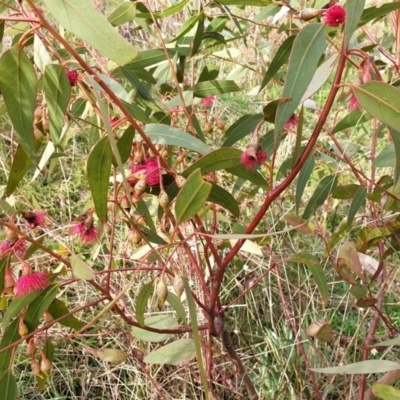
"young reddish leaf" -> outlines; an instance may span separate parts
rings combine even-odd
[[[97,142],[90,153],[87,163],[87,176],[94,203],[97,215],[101,222],[105,222],[107,219],[107,211],[108,191],[112,160],[112,152],[108,137],[104,137]]]
[[[122,38],[103,15],[98,12],[90,0],[44,0],[45,9],[50,12],[57,22],[67,30],[71,32],[87,43],[91,45],[106,57],[120,65],[124,65],[134,60],[138,53],[126,40]]]
[[[149,364],[163,364],[178,365],[183,362],[186,362],[190,360],[194,357],[196,353],[194,339],[180,339],[175,341],[152,352],[145,357],[143,361]]]
[[[343,243],[340,247],[338,254],[338,259],[349,267],[363,282],[365,282],[365,278],[362,270],[362,266],[358,255],[356,246],[355,246],[354,242],[348,240]]]
[[[201,175],[200,168],[189,176],[183,187],[178,194],[175,205],[175,210],[177,222],[179,224],[195,215],[204,205],[210,193],[212,186],[211,184],[204,181]]]
[[[304,27],[297,36],[293,45],[290,57],[289,65],[284,87],[281,98],[291,98],[292,101],[279,105],[275,121],[275,136],[277,137],[282,130],[285,124],[293,114],[300,103],[301,99],[313,77],[318,65],[320,59],[325,49],[325,26],[322,24],[309,24]]]
[[[58,144],[64,122],[65,113],[70,99],[71,91],[71,85],[64,69],[61,65],[50,64],[46,67],[44,75],[44,90],[49,118],[49,131],[54,145]]]
[[[352,89],[361,107],[373,116],[385,123],[394,129],[399,129],[400,123],[400,91],[396,88],[386,83],[375,81],[371,81],[359,86],[354,86]]]
[[[147,307],[147,303],[149,298],[153,294],[154,286],[153,282],[150,282],[144,286],[141,290],[137,298],[136,307],[136,317],[138,322],[141,326],[145,326],[144,313]]]
[[[84,280],[91,280],[95,278],[95,275],[91,267],[77,255],[73,253],[70,257],[70,261],[73,274],[76,278]]]
[[[31,161],[35,163],[35,142],[33,132],[34,111],[36,104],[36,90],[37,80],[34,68],[30,60],[21,47],[17,45],[4,53],[0,59],[0,87],[11,121],[16,132],[20,144]]]

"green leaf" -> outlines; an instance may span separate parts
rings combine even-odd
[[[156,315],[145,319],[143,325],[144,326],[160,329],[169,329],[176,328],[178,324],[175,318],[168,315]],[[134,337],[140,340],[157,343],[165,341],[170,338],[173,334],[165,333],[163,334],[149,331],[137,327],[133,327],[131,332]]]
[[[338,260],[343,263],[348,267],[365,283],[366,281],[365,277],[363,273],[363,269],[358,254],[358,250],[354,242],[349,239],[341,244],[340,248],[338,252]]]
[[[277,137],[282,130],[285,124],[293,114],[299,104],[313,77],[318,65],[320,59],[325,49],[325,26],[322,24],[309,24],[304,27],[296,37],[291,53],[284,89],[281,97],[286,98],[292,98],[291,102],[281,104],[278,109],[275,122],[275,136]]]
[[[195,215],[204,205],[210,193],[212,186],[211,184],[204,181],[201,175],[200,168],[190,175],[182,188],[178,194],[175,205],[175,212],[178,225],[179,224]]]
[[[18,45],[3,53],[0,59],[0,87],[11,121],[16,132],[20,144],[31,161],[35,162],[35,143],[33,133],[34,112],[36,105],[36,92],[37,80],[34,68],[30,60],[21,48]]]
[[[370,115],[357,109],[351,112],[345,117],[336,124],[332,131],[333,134],[363,123],[370,119],[371,117]]]
[[[188,133],[177,128],[174,128],[166,125],[158,124],[148,124],[143,127],[144,131],[149,138],[155,143],[166,145],[173,145],[192,150],[201,154],[206,154],[211,152],[211,148],[199,140]]]
[[[360,207],[364,205],[366,198],[367,193],[366,188],[362,187],[359,187],[355,194],[355,195],[351,204],[349,210],[347,221],[348,225],[350,226],[356,214],[360,208]]]
[[[134,60],[138,53],[127,41],[122,38],[103,15],[98,12],[90,0],[44,0],[45,9],[50,12],[56,21],[67,30],[71,32],[87,43],[91,45],[103,55],[120,65],[124,65]]]
[[[197,169],[201,169],[202,175],[206,174],[220,170],[240,165],[241,161],[240,160],[242,153],[239,149],[233,148],[222,148],[211,152],[202,157],[185,170],[182,174],[185,177],[187,177]]]
[[[199,13],[190,17],[184,21],[182,25],[178,34],[171,42],[174,42],[183,37],[193,29],[200,19],[204,17],[204,13],[203,11]]]
[[[310,177],[315,165],[315,158],[313,153],[311,153],[304,164],[301,170],[300,171],[296,186],[295,201],[296,212],[298,216],[302,195],[307,184],[309,177]]]
[[[197,53],[201,45],[202,41],[204,38],[204,22],[205,18],[204,17],[204,13],[201,13],[201,16],[198,22],[198,23],[195,35],[193,40],[191,56],[192,57]]]
[[[17,397],[17,386],[16,381],[11,369],[9,369],[2,374],[4,375],[0,375],[1,398],[3,400],[15,400]]]
[[[195,96],[203,98],[217,95],[221,95],[227,93],[237,92],[242,90],[234,81],[230,80],[215,80],[213,81],[208,81],[200,82],[189,88],[186,90],[193,91]]]
[[[153,292],[154,288],[153,282],[150,282],[144,286],[141,290],[137,298],[136,307],[136,317],[139,324],[144,327],[145,325],[144,313],[147,307],[148,298],[149,299]]]
[[[279,48],[271,62],[266,74],[264,77],[260,87],[259,92],[264,88],[279,70],[284,63],[286,62],[289,57],[296,35],[292,35],[287,38],[282,44]]]
[[[127,161],[131,152],[133,140],[135,135],[135,129],[131,126],[129,126],[124,132],[117,142],[117,148],[121,158],[121,162],[124,163]],[[117,163],[114,156],[112,158],[112,162],[115,167],[117,166]]]
[[[400,400],[400,390],[388,385],[376,383],[372,387],[372,391],[374,395],[385,400]]]
[[[400,175],[400,131],[395,130],[391,128],[389,128],[395,150],[395,155],[396,159],[395,164],[395,172],[394,180],[396,183],[399,179]]]
[[[131,63],[125,66],[125,68],[136,70],[147,68],[166,60],[167,59],[166,54],[163,49],[154,49],[152,50],[145,50],[140,52],[134,62]],[[178,49],[169,49],[167,50],[170,57],[172,57],[178,52],[179,55],[190,55],[191,49],[189,48],[185,49],[180,48]]]
[[[53,284],[47,288],[44,292],[29,305],[24,320],[30,332],[33,332],[36,328],[42,315],[48,308],[54,299],[58,292],[58,285]]]
[[[325,176],[321,181],[308,202],[303,214],[303,219],[309,219],[311,215],[315,212],[316,209],[322,205],[331,193],[335,188],[337,184],[337,176]]]
[[[216,0],[215,3],[227,6],[231,5],[238,6],[253,6],[264,7],[270,5],[272,2],[272,0]]]
[[[400,364],[391,361],[381,360],[369,360],[336,367],[320,368],[310,368],[312,371],[317,372],[329,374],[364,374],[379,373],[383,373],[400,369]]]
[[[15,319],[10,325],[4,332],[0,344],[0,376],[7,370],[11,370],[12,366],[12,362],[14,357],[16,346],[9,348],[8,350],[2,351],[3,348],[7,347],[18,340],[22,337],[18,334],[18,327],[19,319]]]
[[[108,137],[104,137],[96,143],[89,155],[87,163],[87,176],[97,215],[101,222],[105,222],[107,219],[107,213],[108,191],[112,160],[112,152]]]
[[[279,104],[283,104],[289,102],[293,99],[290,98],[279,98],[274,100],[267,103],[263,108],[263,112],[264,120],[269,122],[274,123]]]
[[[344,26],[345,28],[345,37],[344,44],[346,48],[350,41],[351,37],[357,26],[363,13],[364,8],[365,4],[365,0],[346,0],[346,18]]]
[[[140,224],[136,226],[136,229],[141,232],[143,237],[148,241],[152,243],[163,245],[166,245],[167,243],[166,241],[154,232],[149,229],[143,225]]]
[[[75,254],[71,254],[70,259],[71,267],[74,277],[84,280],[91,280],[95,278],[95,275],[92,269],[85,261],[81,259],[81,257]]]
[[[145,357],[143,361],[149,364],[162,364],[178,365],[183,362],[186,362],[190,360],[194,357],[196,353],[195,346],[193,339],[180,339],[158,349],[152,352]]]
[[[124,2],[118,6],[111,14],[108,18],[109,23],[110,23],[114,26],[118,26],[130,21],[134,19],[136,15],[136,4],[133,2]]]
[[[352,199],[357,191],[360,187],[359,185],[355,184],[351,184],[347,185],[341,185],[336,188],[335,189],[332,193],[332,197],[334,198],[343,200],[348,199]]]
[[[392,86],[383,82],[371,81],[360,86],[356,86],[352,88],[357,99],[360,105],[373,116],[385,123],[394,129],[398,129],[400,125],[400,91]]]
[[[359,27],[364,25],[373,20],[377,20],[382,17],[386,15],[392,11],[396,10],[400,8],[400,3],[396,2],[385,4],[384,4],[378,7],[376,7],[376,6],[365,9],[362,14],[361,18],[359,22]]]
[[[57,319],[65,315],[69,314],[69,310],[65,304],[59,299],[54,299],[48,309],[49,312],[54,319]],[[82,328],[85,324],[72,315],[69,315],[59,321],[61,325],[72,328],[78,330]]]
[[[176,312],[179,317],[183,322],[185,325],[186,323],[186,312],[181,302],[175,294],[169,291],[168,290],[167,301]]]
[[[207,199],[210,202],[216,203],[232,213],[234,216],[238,217],[240,213],[239,207],[236,201],[232,195],[227,191],[221,187],[215,184],[212,184],[211,191]]]
[[[14,299],[10,304],[8,307],[3,319],[2,322],[3,327],[6,327],[12,319],[20,313],[20,311],[30,304],[37,298],[42,294],[44,293],[44,289],[40,291],[34,292],[22,297],[18,298],[14,298]]]
[[[292,255],[289,259],[289,261],[306,265],[310,271],[314,278],[320,292],[323,302],[326,303],[328,302],[329,294],[329,290],[325,274],[318,259],[312,255],[308,253],[299,253]]]
[[[263,118],[263,114],[254,114],[256,115],[247,114],[238,119],[235,123],[230,126],[225,133],[226,138],[221,146],[226,147],[231,146],[254,131],[257,126]]]
[[[44,91],[48,110],[50,135],[55,146],[59,143],[62,128],[64,124],[64,118],[68,103],[69,103],[71,92],[71,86],[65,71],[61,65],[50,64],[46,66],[44,74]]]
[[[226,169],[227,172],[244,179],[249,181],[262,188],[266,190],[270,187],[269,186],[267,182],[258,171],[248,169],[243,165],[241,164],[235,167],[231,167]]]
[[[191,321],[192,329],[194,340],[198,366],[202,383],[202,387],[203,387],[206,393],[208,393],[208,385],[207,381],[204,367],[203,363],[202,350],[201,352],[202,345],[200,335],[198,329],[197,318],[197,314],[196,307],[188,281],[185,277],[184,280],[184,287],[189,309],[190,321]]]

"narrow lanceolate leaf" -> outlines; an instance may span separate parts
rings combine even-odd
[[[394,146],[395,150],[395,154],[396,160],[395,165],[395,177],[394,181],[396,182],[399,180],[400,174],[400,131],[396,130],[392,128],[389,128]]]
[[[246,180],[247,180],[262,188],[267,190],[269,187],[268,183],[262,176],[258,171],[248,169],[242,164],[239,165],[234,167],[227,168],[226,170],[227,172]]]
[[[365,0],[346,0],[346,9],[345,32],[345,45],[347,46],[355,29],[356,29],[361,17],[362,16],[365,4]]]
[[[128,160],[131,150],[132,144],[135,134],[135,129],[131,126],[129,126],[118,140],[116,144],[121,160],[122,164],[126,162]],[[115,159],[114,154],[112,160],[114,166],[117,167],[117,162]]]
[[[91,267],[77,255],[76,254],[72,254],[70,258],[70,261],[73,274],[76,278],[84,280],[91,280],[95,278],[95,275]]]
[[[161,329],[169,329],[176,328],[178,324],[175,318],[171,316],[167,315],[156,315],[145,319],[144,321],[144,325],[154,328]],[[161,333],[153,332],[139,328],[140,327],[133,327],[131,332],[134,337],[141,340],[151,342],[162,342],[170,338],[173,334],[165,333]]]
[[[364,205],[366,198],[367,193],[366,188],[362,187],[359,187],[355,194],[350,207],[347,220],[348,225],[350,226],[356,214],[360,208],[360,207]]]
[[[207,200],[211,202],[215,203],[221,206],[232,213],[234,216],[238,217],[240,212],[239,207],[236,201],[232,195],[227,191],[221,187],[215,184],[212,184],[212,188]]]
[[[332,131],[333,134],[363,123],[371,118],[371,116],[365,112],[363,112],[358,109],[353,111],[352,111],[336,124]]]
[[[373,116],[385,123],[394,129],[399,129],[400,123],[400,91],[392,86],[383,82],[373,81],[368,82],[368,83],[352,88],[357,99],[360,105]]]
[[[150,364],[165,364],[178,365],[183,362],[191,360],[195,356],[196,352],[195,345],[193,339],[180,339],[158,349],[149,354],[144,358],[143,362]]]
[[[221,146],[225,147],[230,146],[234,144],[254,131],[257,126],[263,118],[263,114],[257,114],[253,115],[249,114],[243,116],[228,128],[225,134],[226,138]]]
[[[108,21],[114,26],[118,26],[130,21],[134,19],[136,15],[136,4],[133,2],[123,2],[121,5],[116,8],[108,18]]]
[[[31,332],[36,329],[40,319],[43,314],[48,308],[54,299],[58,292],[58,285],[55,284],[50,286],[37,298],[30,304],[25,315],[24,321]]]
[[[204,19],[205,21],[204,13],[201,13],[201,16],[198,22],[198,23],[192,46],[192,50],[191,57],[193,57],[198,51],[201,45],[201,43],[204,38]]]
[[[293,44],[284,89],[281,97],[287,97],[293,100],[287,103],[281,104],[278,109],[275,121],[275,136],[277,137],[282,130],[285,124],[293,114],[299,104],[313,77],[318,65],[318,63],[325,49],[325,28],[323,24],[309,24],[304,27],[297,36]]]
[[[218,4],[224,5],[247,6],[253,6],[264,7],[270,5],[272,2],[272,0],[216,0],[215,3]]]
[[[338,258],[340,262],[345,264],[349,268],[364,282],[366,281],[363,273],[361,261],[360,261],[355,243],[353,241],[347,240],[340,247],[338,254]]]
[[[49,312],[54,319],[57,319],[65,315],[65,317],[61,320],[59,322],[61,325],[72,328],[76,330],[81,329],[85,324],[72,315],[67,315],[71,311],[67,307],[62,301],[58,299],[54,299],[48,309]]]
[[[304,264],[310,271],[314,278],[319,290],[324,303],[328,303],[329,290],[325,274],[318,259],[312,255],[307,253],[298,253],[290,257],[289,261]]]
[[[195,151],[201,154],[206,154],[211,152],[211,148],[198,139],[194,137],[188,133],[177,128],[174,128],[166,125],[158,124],[148,124],[144,126],[144,131],[148,137],[152,140],[153,143],[157,143],[167,145],[173,145]]]
[[[90,153],[87,163],[87,175],[89,184],[95,207],[96,213],[101,222],[105,222],[107,218],[107,205],[108,193],[109,179],[111,171],[112,157],[112,152],[108,137],[104,137],[97,142]]]
[[[6,371],[5,371],[3,375],[0,374],[1,399],[4,400],[15,400],[17,397],[17,386],[16,381],[11,369]]]
[[[260,87],[260,91],[265,87],[278,71],[281,67],[287,60],[289,57],[296,35],[292,35],[287,38],[280,47],[276,53],[269,67]]]
[[[201,158],[184,171],[183,176],[187,177],[193,172],[197,169],[200,168],[203,175],[209,173],[219,170],[228,168],[236,166],[241,164],[240,158],[242,154],[241,150],[234,148],[222,148],[209,153]]]
[[[44,75],[44,89],[49,117],[49,125],[50,135],[55,146],[58,144],[62,128],[64,124],[64,117],[68,103],[69,103],[71,91],[71,86],[65,71],[61,65],[57,65],[51,64],[46,67]]]
[[[0,260],[0,293],[2,293],[4,289],[4,279],[6,270],[7,262],[6,264],[7,259],[5,256],[4,258]],[[3,326],[4,328],[4,325]]]
[[[144,286],[141,290],[138,296],[136,304],[136,317],[139,324],[144,327],[145,326],[144,313],[147,307],[147,303],[149,298],[152,294],[154,289],[154,285],[153,282],[150,282]]]
[[[67,30],[71,32],[93,47],[106,57],[120,65],[124,65],[132,61],[137,56],[138,52],[127,41],[122,38],[105,17],[96,10],[93,4],[90,0],[44,0],[46,10],[50,12],[57,22]]]
[[[385,4],[378,6],[376,6],[368,8],[363,11],[362,16],[359,22],[359,27],[373,20],[376,20],[386,15],[390,12],[396,10],[400,8],[400,3],[396,2]]]
[[[212,185],[204,181],[201,175],[201,171],[199,169],[190,175],[177,197],[175,205],[175,210],[177,222],[179,224],[195,215],[204,205],[210,193]]]
[[[311,368],[312,371],[317,372],[329,374],[359,374],[382,373],[392,371],[400,369],[400,364],[391,361],[381,360],[368,360],[364,361],[355,363],[336,367],[320,368]]]
[[[310,218],[314,211],[323,204],[328,197],[335,188],[337,184],[337,176],[328,176],[323,178],[316,189],[308,202],[303,214],[303,218],[306,219]]]
[[[309,178],[313,170],[315,163],[315,158],[313,153],[311,153],[307,159],[300,172],[299,175],[297,182],[296,189],[295,202],[296,210],[297,216],[298,214],[302,196],[307,183]]]
[[[15,352],[15,347],[11,347],[7,350],[2,351],[2,349],[17,341],[21,338],[18,332],[18,326],[19,320],[15,319],[5,331],[3,329],[3,333],[0,344],[0,376],[7,370],[12,369],[12,363]]]
[[[36,102],[37,80],[34,68],[29,58],[20,47],[16,45],[1,56],[0,61],[0,88],[13,126],[17,134],[18,140],[28,157],[34,162],[35,160],[35,143],[33,133],[33,127],[34,113]]]
[[[217,95],[221,95],[227,93],[237,92],[242,90],[234,81],[228,80],[216,80],[212,81],[208,81],[200,82],[187,89],[193,91],[195,96],[202,98]]]

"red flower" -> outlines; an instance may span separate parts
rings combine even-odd
[[[119,117],[115,116],[112,117],[111,118],[110,116],[109,121],[111,125],[115,124],[119,121]]]
[[[7,240],[7,239],[0,242],[0,257],[12,249],[16,255],[23,257],[24,253],[25,253],[26,249],[25,241],[22,239],[17,239],[13,241]]]
[[[284,129],[289,130],[294,128],[298,125],[299,119],[299,117],[295,114],[293,114],[289,119],[284,126]]]
[[[329,26],[333,27],[337,27],[345,22],[346,15],[346,11],[345,10],[341,5],[335,4],[324,11],[325,18],[324,23]]]
[[[26,221],[26,225],[30,228],[32,229],[38,226],[44,227],[47,226],[48,220],[48,216],[47,212],[41,211],[27,212],[25,211],[21,213]]]
[[[78,80],[79,75],[77,70],[68,70],[67,68],[66,73],[68,78],[71,85],[71,86],[75,86]]]
[[[259,165],[265,162],[267,158],[267,155],[265,151],[260,148],[259,147],[253,156],[253,152],[248,149],[246,149],[246,151],[242,153],[241,160],[242,164],[244,164],[247,169],[254,169]]]
[[[34,272],[29,274],[23,275],[17,280],[15,284],[14,291],[16,297],[21,297],[40,290],[46,289],[50,285],[49,276],[46,272]]]
[[[349,100],[348,108],[352,111],[356,110],[359,106],[358,100],[357,99],[353,91],[351,89]]]
[[[99,239],[100,232],[98,228],[94,226],[93,216],[90,214],[84,214],[79,221],[75,221],[72,226],[69,230],[69,235],[77,235],[85,245],[90,245],[97,241],[98,237]]]
[[[154,186],[159,184],[160,182],[160,175],[159,171],[158,160],[156,159],[152,159],[148,158],[146,161],[146,171],[145,169],[146,175],[146,183],[150,186]]]
[[[210,96],[212,97],[207,97],[202,99],[202,105],[207,108],[212,106],[212,105],[215,100],[215,96]]]

